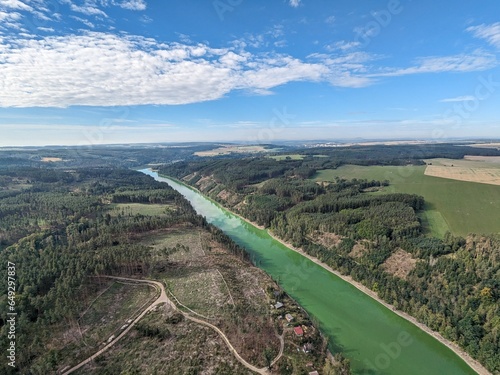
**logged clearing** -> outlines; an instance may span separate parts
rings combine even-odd
[[[382,267],[386,272],[402,279],[406,279],[408,275],[416,266],[417,260],[413,258],[411,254],[407,252],[402,249],[399,249],[389,257],[384,263]]]

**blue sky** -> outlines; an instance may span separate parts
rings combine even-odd
[[[0,146],[25,145],[192,141],[241,141],[251,143],[266,143],[280,140],[343,139],[445,139],[461,137],[500,138],[500,5],[497,0],[469,1],[391,0],[387,1],[323,0],[185,0],[181,1],[115,0],[0,0]]]

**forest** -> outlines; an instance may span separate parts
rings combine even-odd
[[[500,236],[493,234],[486,236],[471,234],[465,238],[457,237],[448,233],[443,239],[433,238],[425,233],[419,215],[425,203],[422,197],[411,194],[373,194],[372,189],[388,183],[387,181],[347,180],[339,178],[333,183],[318,184],[308,179],[316,170],[347,164],[369,165],[374,164],[402,165],[423,163],[421,157],[461,157],[472,152],[464,147],[430,146],[425,148],[411,147],[380,147],[372,148],[328,151],[333,157],[321,158],[313,157],[319,150],[308,151],[309,156],[299,160],[276,160],[264,157],[192,161],[181,162],[159,168],[161,174],[174,177],[196,188],[219,203],[259,225],[266,227],[274,234],[373,290],[383,299],[459,345],[493,373],[500,373],[500,243]],[[392,265],[401,254],[403,259],[395,271]],[[479,153],[498,154],[498,150],[478,150]]]

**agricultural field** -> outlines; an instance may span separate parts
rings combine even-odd
[[[500,143],[476,143],[478,144],[474,144],[468,145],[472,147],[483,148],[491,148],[500,150]]]
[[[426,166],[364,166],[346,165],[334,170],[321,170],[312,178],[316,181],[335,181],[335,178],[378,180],[388,180],[390,185],[379,189],[373,194],[394,193],[408,193],[422,195],[426,202],[425,210],[420,214],[426,231],[433,236],[442,237],[447,230],[454,234],[464,236],[470,233],[487,234],[500,232],[500,186],[448,179],[425,175]]]
[[[500,157],[488,157],[466,156],[466,158],[462,160],[446,159],[432,159],[424,160],[427,164],[425,175],[456,180],[473,182],[496,185],[500,185]]]
[[[59,162],[63,161],[63,159],[58,157],[42,157],[41,161],[44,162]]]
[[[194,153],[194,155],[202,157],[210,157],[224,155],[235,154],[260,153],[273,152],[278,150],[276,149],[266,149],[265,146],[252,145],[250,146],[222,146],[211,150],[205,151],[199,151]]]

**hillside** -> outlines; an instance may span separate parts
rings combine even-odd
[[[441,239],[424,235],[424,228],[419,217],[425,204],[423,198],[412,194],[373,194],[372,191],[388,185],[388,181],[346,180],[339,178],[330,183],[318,184],[308,179],[307,159],[278,161],[261,158],[181,163],[159,169],[162,174],[174,176],[193,186],[231,210],[260,225],[268,228],[281,239],[290,243],[344,274],[365,285],[394,307],[410,314],[429,327],[460,346],[494,373],[500,371],[498,331],[500,327],[498,319],[499,311],[500,238],[494,235],[488,236],[472,234],[464,238],[447,234]]]

